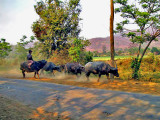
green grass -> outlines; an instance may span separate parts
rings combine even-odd
[[[93,57],[93,61],[99,61],[100,60],[101,61],[106,60],[110,60],[112,58],[109,56],[105,57]],[[118,59],[124,59],[134,57],[132,56],[115,56],[115,60]]]

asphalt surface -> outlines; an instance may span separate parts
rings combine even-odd
[[[0,78],[0,94],[4,96],[18,101],[33,108],[41,109],[50,112],[58,112],[58,114],[67,116],[75,120],[160,120],[160,96],[156,96],[145,94],[139,94],[124,92],[106,90],[87,88],[64,85],[55,84],[51,83],[39,82],[23,80]]]

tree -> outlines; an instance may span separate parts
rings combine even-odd
[[[33,42],[34,38],[32,35],[30,38],[30,40],[26,41],[27,37],[26,35],[23,35],[21,39],[20,38],[20,42],[17,42],[17,46],[16,44],[15,49],[16,56],[18,56],[19,60],[21,60],[25,61],[27,57],[28,49],[26,48],[26,44],[27,45],[32,42]]]
[[[2,38],[1,37],[0,44],[0,58],[5,58],[7,55],[8,57],[8,55],[11,50],[11,46],[7,41],[6,43],[6,39]]]
[[[129,55],[135,55],[137,53],[138,49],[137,47],[131,47],[129,48],[128,49]]]
[[[84,48],[90,44],[91,43],[87,40],[83,40],[83,38],[78,38],[80,39],[75,38],[70,41],[70,46],[71,46],[68,51],[70,56],[71,56],[73,62],[78,62],[83,61],[82,59],[88,59],[90,58],[85,58],[85,56],[92,56],[90,54],[92,53],[85,54]],[[83,62],[87,61],[88,60],[83,60],[85,61]],[[83,53],[83,57],[82,55]],[[93,54],[92,55],[93,57]]]
[[[116,14],[117,13],[120,13],[121,15],[124,19],[122,22],[118,23],[116,28],[117,32],[121,32],[122,34],[123,35],[129,37],[132,42],[134,43],[138,43],[138,49],[136,58],[133,61],[131,66],[133,69],[133,71],[132,78],[137,79],[139,78],[139,71],[142,60],[148,48],[152,42],[157,40],[156,38],[160,35],[160,31],[159,27],[160,23],[159,18],[160,14],[159,13],[160,9],[159,0],[135,0],[135,3],[131,2],[129,1],[131,0],[115,0],[115,2],[117,5],[118,3],[120,7],[115,9]],[[131,30],[124,27],[127,25],[128,25],[131,24],[137,26],[137,30]],[[144,50],[143,51],[141,55],[140,53],[142,44],[146,42],[147,44]]]
[[[151,52],[157,54],[157,55],[160,54],[160,49],[159,51],[157,47],[152,47]]]
[[[99,55],[98,51],[93,51],[93,56],[95,57],[99,57]]]
[[[58,49],[60,50],[67,46],[67,39],[71,37],[72,38],[77,38],[81,30],[80,29],[78,24],[81,19],[79,17],[81,11],[80,0],[69,0],[69,2],[63,2],[59,0],[46,0],[46,2],[41,1],[36,3],[35,7],[36,13],[39,15],[40,19],[33,23],[32,27],[32,31],[33,31],[37,39],[41,42],[42,42],[44,47],[42,48],[48,58],[52,55],[53,51]]]
[[[103,46],[102,49],[102,53],[105,54],[106,54],[106,50],[107,50],[106,46]]]

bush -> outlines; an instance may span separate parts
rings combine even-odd
[[[9,55],[10,50],[11,52],[11,47],[10,43],[6,42],[7,41],[3,38],[1,38],[0,43],[0,58],[4,58]]]
[[[58,50],[54,51],[52,56],[48,59],[48,62],[52,62],[56,64],[57,65],[63,65],[69,62],[71,62],[72,59],[71,58],[68,54],[68,50],[66,49],[64,49],[58,52]]]
[[[153,72],[160,71],[160,67],[157,66],[160,66],[160,61],[159,56],[157,56],[153,54],[149,54],[148,56],[143,59],[141,69],[142,72],[147,72],[145,71]]]
[[[80,55],[80,62],[83,66],[84,65],[89,62],[93,61],[93,53],[89,51],[87,52],[82,52]]]
[[[128,59],[121,59],[117,60],[116,64],[117,62],[117,64],[119,75],[120,75],[119,78],[123,80],[128,80],[132,78],[132,70],[130,66],[132,60],[130,58]]]

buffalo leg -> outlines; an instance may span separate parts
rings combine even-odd
[[[64,69],[65,69],[65,75],[68,71],[66,65]]]
[[[86,74],[87,80],[89,81],[90,72],[89,72],[87,73]]]
[[[78,79],[79,76],[76,70],[76,75]]]
[[[49,71],[51,72],[54,77],[55,75],[53,70]]]
[[[40,74],[40,75],[43,74],[43,69],[41,69]]]
[[[109,74],[106,74],[108,81],[110,81]]]
[[[78,73],[76,74],[77,76],[77,78],[80,77],[81,75],[81,72],[79,72],[80,75],[78,76]]]
[[[77,77],[78,79],[78,73],[79,72],[75,71]]]
[[[101,74],[99,74],[99,77],[97,81],[98,83],[101,77]]]
[[[34,74],[34,78],[36,78],[36,71]]]
[[[25,71],[22,70],[23,78],[25,78]]]
[[[39,78],[39,73],[37,72],[38,80]]]
[[[78,75],[78,73],[76,73],[77,78],[79,78],[81,75],[82,74]]]

